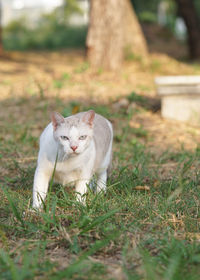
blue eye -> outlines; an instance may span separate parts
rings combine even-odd
[[[87,135],[83,135],[79,137],[79,140],[85,140],[87,137]]]
[[[70,139],[66,136],[61,136],[59,137],[63,140],[68,140]]]

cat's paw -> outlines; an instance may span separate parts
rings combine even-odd
[[[84,205],[86,205],[86,194],[82,195],[80,193],[76,193],[76,201]]]
[[[30,208],[29,208],[25,211],[23,211],[22,216],[22,218],[25,218],[29,216],[36,215],[40,212],[41,212],[42,209]]]
[[[43,211],[43,208],[41,207],[32,207],[28,209],[28,213],[33,214],[37,214]]]

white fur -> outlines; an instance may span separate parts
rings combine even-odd
[[[112,148],[112,142],[111,140],[108,149],[108,150],[101,165],[99,169],[98,175],[97,186],[97,192],[101,191],[102,190],[106,190],[107,175],[107,169],[110,164],[111,164]],[[113,132],[111,123],[107,120],[106,120],[111,132],[111,136],[113,140]]]
[[[55,181],[64,184],[72,183],[75,184],[77,195],[77,199],[80,201],[85,201],[83,195],[87,192],[87,187],[91,180],[93,175],[97,173],[97,191],[106,190],[107,171],[110,164],[112,151],[112,141],[113,137],[112,126],[110,122],[101,116],[96,114],[92,111],[87,111],[64,119],[61,115],[55,113],[50,124],[44,130],[40,138],[40,148],[38,158],[37,167],[35,172],[33,190],[33,207],[37,208],[41,207],[42,203],[45,199],[48,189],[49,182],[51,178],[55,164],[57,155],[57,159],[55,175]],[[73,145],[77,147],[74,153],[72,149]],[[64,140],[60,137],[65,136],[69,140]],[[80,137],[87,135],[86,139],[80,139]]]

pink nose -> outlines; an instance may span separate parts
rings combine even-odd
[[[71,146],[71,148],[74,152],[77,148],[77,146]]]

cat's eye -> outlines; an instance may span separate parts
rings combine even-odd
[[[79,140],[85,140],[87,137],[87,135],[83,135],[79,137]]]
[[[66,136],[61,136],[59,137],[63,140],[68,140],[70,139]]]

